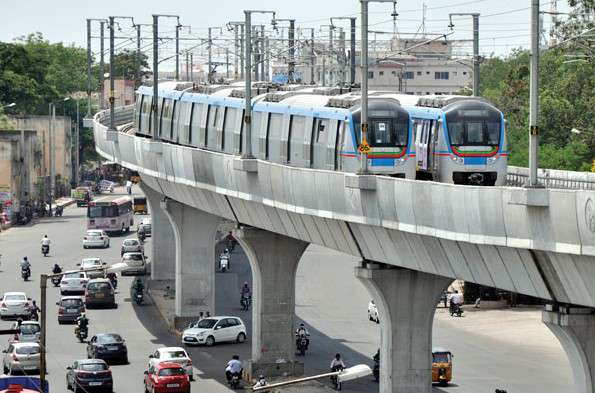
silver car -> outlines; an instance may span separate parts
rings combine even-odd
[[[103,269],[107,263],[102,262],[100,258],[83,258],[79,265],[81,270],[86,271],[87,276],[89,279],[98,278],[104,278],[104,270],[96,270],[99,269]]]
[[[30,313],[30,307],[31,303],[24,292],[5,292],[2,299],[0,303],[0,318],[19,317],[29,317]]]
[[[121,275],[145,275],[147,271],[146,268],[146,260],[143,254],[138,252],[132,252],[130,253],[125,253],[122,258],[122,262],[127,265],[121,271]]]
[[[62,295],[69,293],[84,293],[89,279],[85,272],[77,271],[68,271],[63,273],[60,283],[60,291]]]
[[[16,342],[39,342],[40,339],[41,327],[40,323],[38,321],[34,321],[22,321],[20,328],[20,333],[15,334],[13,340]],[[18,322],[16,322],[12,325],[12,329],[18,329]]]
[[[40,345],[37,343],[15,343],[10,344],[6,350],[3,350],[3,366],[4,374],[12,374],[16,371],[29,374],[33,370],[40,370]]]
[[[138,252],[142,253],[144,252],[144,248],[143,246],[138,239],[134,238],[127,238],[129,239],[125,239],[122,243],[121,251],[121,255],[124,255],[125,253],[132,252]]]

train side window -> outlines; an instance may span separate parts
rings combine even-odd
[[[142,114],[142,101],[144,96],[139,94],[138,93],[136,97],[137,97],[135,105],[135,126],[136,130],[140,131],[141,118]]]
[[[289,142],[290,146],[289,149],[290,153],[288,158],[290,163],[300,166],[305,166],[304,163],[305,159],[303,155],[303,148],[305,135],[306,119],[304,116],[294,115],[293,114],[290,129],[290,133]]]
[[[188,139],[188,144],[192,144],[193,121],[194,113],[195,103],[189,103],[191,104],[189,110],[190,111],[189,116],[188,129],[188,133],[187,137]]]
[[[283,128],[283,114],[279,113],[271,113],[269,121],[269,128],[267,138],[267,158],[275,162],[279,162],[281,155],[280,144]]]
[[[316,127],[316,143],[319,143],[324,142],[325,139],[326,121],[322,119],[317,119],[316,122],[317,126]]]
[[[204,109],[204,104],[194,103],[193,107],[191,125],[191,136],[190,138],[191,144],[197,145],[200,141],[199,136],[202,116],[201,115]]]

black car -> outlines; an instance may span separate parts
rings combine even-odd
[[[87,350],[87,354],[88,358],[119,361],[124,364],[128,363],[127,347],[123,338],[119,334],[111,333],[96,334],[88,341]]]
[[[100,359],[85,359],[76,361],[71,366],[67,367],[66,381],[67,385],[67,390],[72,390],[76,393],[88,392],[94,390],[113,392],[113,380],[111,371],[106,362]]]

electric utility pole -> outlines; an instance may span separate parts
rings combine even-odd
[[[356,17],[331,17],[330,20],[332,26],[333,24],[333,20],[349,20],[350,22],[350,82],[352,85],[355,84],[356,70],[356,55],[355,57],[356,49]]]
[[[289,22],[288,37],[288,83],[295,83],[295,23],[295,19],[274,19],[275,23],[280,22],[285,22],[283,21]]]
[[[104,95],[105,97],[104,78],[104,72],[105,74],[104,65],[104,51],[105,53],[104,44],[104,38],[105,40],[104,34],[105,22],[101,21],[100,24],[100,60],[99,85],[100,89],[99,106],[101,111],[105,108]],[[110,40],[110,49],[113,44]],[[109,36],[111,37],[114,35],[112,34]]]
[[[539,186],[537,174],[538,166],[538,155],[539,133],[538,117],[539,113],[539,60],[540,22],[540,0],[531,0],[531,42],[530,55],[531,59],[530,70],[530,120],[529,153],[529,180],[527,186],[535,188]]]
[[[471,16],[473,19],[473,95],[479,98],[480,94],[480,65],[479,42],[479,21],[480,13],[450,13],[449,16],[450,22],[449,26],[452,30],[454,26],[452,19],[453,16]]]
[[[116,131],[115,122],[115,79],[114,74],[115,69],[114,65],[115,61],[115,34],[114,27],[115,19],[129,19],[132,21],[132,25],[134,25],[134,20],[132,17],[124,16],[110,16],[109,19],[110,43],[110,63],[109,67],[110,87],[109,101],[110,107],[110,122],[109,131]]]

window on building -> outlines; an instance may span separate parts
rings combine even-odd
[[[384,71],[379,71],[379,76],[384,76]]]
[[[373,79],[374,77],[374,72],[372,71],[368,71],[368,79]]]
[[[430,72],[428,71],[426,71],[426,75],[430,75]]]
[[[449,72],[435,72],[435,79],[438,80],[448,80],[449,78]]]
[[[467,75],[467,72],[465,71],[464,70],[463,75]]]
[[[392,76],[397,76],[397,72],[393,70],[392,73],[391,71]]]
[[[421,76],[422,74],[422,72],[421,71],[417,71],[417,76]]]
[[[414,72],[410,71],[407,71],[403,73],[403,79],[414,79]]]

